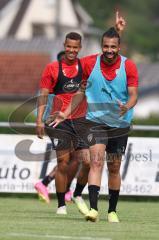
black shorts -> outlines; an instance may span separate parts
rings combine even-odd
[[[124,154],[126,149],[128,137],[128,134],[125,134],[125,135],[118,137],[116,137],[108,139],[108,143],[106,147],[106,152],[109,154]]]
[[[74,120],[70,119],[67,119],[59,124],[56,128],[49,126],[45,123],[45,130],[47,134],[50,138],[52,142],[52,148],[55,150],[63,150],[70,149],[73,147],[74,150],[86,149],[89,148],[89,145],[85,143],[75,130],[74,125],[75,127]]]
[[[88,120],[85,118],[81,118],[77,119],[74,119],[73,124],[74,124],[74,128],[76,132],[84,142],[87,146],[92,146],[96,144],[104,144],[107,146],[106,148],[107,153],[120,153],[124,154],[125,152],[126,146],[127,144],[128,134],[130,127],[124,128],[119,128],[111,127],[105,124],[101,124]]]

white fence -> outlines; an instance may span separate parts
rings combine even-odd
[[[0,127],[12,127],[23,128],[21,127],[28,128],[34,127],[36,126],[35,123],[26,123],[26,124],[19,122],[0,122]],[[146,131],[159,131],[159,126],[155,125],[133,125],[132,128],[132,130],[143,131],[143,130]]]

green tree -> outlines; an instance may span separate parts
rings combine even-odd
[[[150,57],[153,61],[159,60],[159,44],[158,46],[159,38],[159,17],[158,13],[159,5],[159,0],[142,0],[138,1],[132,0],[97,0],[99,1],[91,0],[78,0],[86,10],[92,17],[96,26],[104,30],[110,26],[114,22],[115,12],[117,8],[120,11],[126,19],[127,23],[127,27],[125,32],[123,35],[123,39],[124,43],[127,47],[127,54],[131,56],[134,52],[138,52],[145,55]]]

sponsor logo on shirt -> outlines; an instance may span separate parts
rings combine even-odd
[[[63,89],[64,91],[69,93],[70,92],[74,92],[78,90],[79,88],[79,86],[80,84],[73,81],[75,80],[71,79],[70,81],[64,84]]]

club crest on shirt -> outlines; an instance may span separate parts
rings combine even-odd
[[[55,147],[57,146],[59,141],[58,140],[57,138],[54,138],[53,142]]]
[[[117,69],[115,70],[116,76],[119,72],[119,69]]]
[[[89,134],[87,138],[89,142],[91,142],[93,138],[93,134]]]

